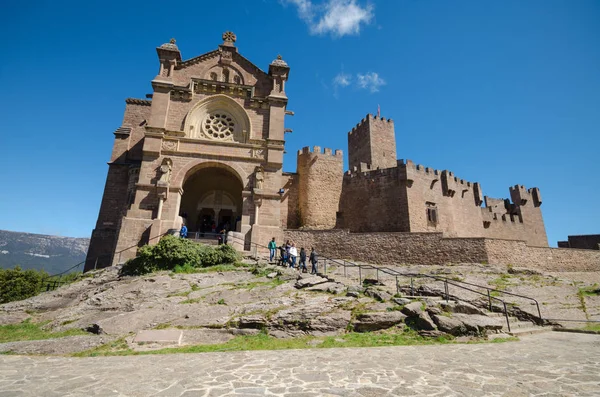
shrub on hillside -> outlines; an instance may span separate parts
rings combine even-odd
[[[193,267],[198,268],[212,266],[222,264],[228,264],[235,263],[239,258],[238,253],[231,247],[227,245],[221,245],[217,247],[197,244],[185,239],[173,236],[166,236],[161,239],[159,243],[153,246],[146,245],[139,249],[137,257],[126,262],[122,270],[122,274],[127,275],[140,275],[162,270],[173,270],[176,266],[183,267]]]
[[[13,269],[0,269],[0,303],[5,303],[13,301],[22,300],[36,295],[42,292],[43,284],[43,280],[47,278],[48,274],[44,271],[40,271],[31,269],[27,270],[22,270],[18,265]]]

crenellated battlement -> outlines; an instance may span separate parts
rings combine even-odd
[[[351,135],[355,133],[364,131],[365,129],[370,127],[369,125],[369,121],[381,123],[392,124],[393,126],[393,119],[389,118],[382,117],[375,115],[369,114],[353,127],[351,131],[348,132],[348,135]]]
[[[522,185],[515,185],[509,188],[511,198],[514,204],[524,206],[528,203],[532,203],[534,207],[539,207],[542,203],[541,195],[538,187],[528,189]]]
[[[444,170],[433,169],[433,168],[424,166],[420,164],[416,164],[411,160],[398,159],[398,167],[405,167],[407,170],[422,173],[427,175],[436,176],[447,177],[448,182],[470,188],[479,183],[476,182],[472,182],[456,177],[452,171]]]
[[[387,168],[383,169],[377,169],[373,170],[367,169],[368,170],[361,169],[363,170],[356,169],[347,171],[344,175],[344,179],[363,178],[386,178],[388,177],[396,179],[401,175],[403,170],[396,168]]]
[[[322,151],[320,146],[313,146],[312,150],[307,146],[298,151],[297,155],[299,156],[311,154],[309,155],[325,155],[334,157],[339,158],[343,160],[343,151],[338,149],[333,150],[330,148],[326,148]]]
[[[481,208],[482,212],[482,217],[484,224],[484,228],[488,228],[494,224],[497,226],[512,225],[521,225],[524,223],[521,214],[516,214],[504,213],[502,214],[493,212],[491,208],[484,207]]]

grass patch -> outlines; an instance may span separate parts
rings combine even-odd
[[[590,331],[600,332],[600,323],[590,323],[585,326],[584,329]]]
[[[580,308],[584,313],[586,317],[586,319],[589,319],[589,313],[588,315],[585,299],[586,296],[589,296],[585,293],[588,291],[584,288],[579,288],[577,294],[578,297],[580,302]]]
[[[77,357],[92,357],[97,356],[120,355],[128,355],[135,354],[135,352],[129,348],[124,337],[100,346],[87,350],[81,352],[73,353],[72,356]]]
[[[203,273],[222,272],[237,271],[250,269],[254,266],[238,262],[231,264],[222,264],[206,267],[195,267],[188,264],[175,266],[173,270],[173,274],[186,274]]]
[[[171,324],[169,323],[160,323],[153,329],[158,330],[164,329],[171,328]]]
[[[218,306],[219,305],[226,305],[226,303],[224,299],[223,298],[217,301]]]
[[[506,273],[499,275],[501,276],[497,278],[488,282],[489,285],[493,286],[494,289],[501,290],[506,290],[509,285],[510,285],[510,281],[511,275]],[[491,290],[490,295],[494,297],[501,295],[501,293],[497,291],[492,291]]]
[[[271,289],[275,288],[280,285],[281,285],[287,282],[278,278],[275,278],[269,281],[255,281],[244,283],[238,284],[234,287],[244,289],[251,290],[258,287],[267,287]]]
[[[79,329],[72,329],[59,332],[53,332],[42,329],[42,326],[49,322],[41,323],[33,323],[28,319],[19,324],[3,325],[0,326],[0,343],[31,340],[39,340],[64,337],[78,335],[87,335],[88,333]]]
[[[186,297],[193,291],[191,290],[187,291],[184,291],[167,295],[167,298],[174,297]]]
[[[76,356],[138,355],[157,354],[192,353],[260,350],[274,350],[320,348],[393,346],[408,345],[426,345],[448,343],[453,343],[454,338],[450,336],[445,336],[434,338],[427,338],[419,336],[414,330],[406,329],[394,332],[356,333],[351,332],[341,336],[320,338],[309,336],[286,339],[273,338],[263,332],[252,336],[238,336],[226,343],[211,345],[201,345],[159,349],[161,350],[135,352],[128,348],[125,342],[116,341],[90,350],[74,354]]]
[[[589,287],[587,287],[579,288],[579,293],[583,296],[600,296],[600,289],[596,283]]]
[[[193,304],[198,303],[203,300],[203,297],[199,298],[189,299],[179,302],[179,304]]]

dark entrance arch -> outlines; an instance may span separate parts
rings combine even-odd
[[[242,215],[242,184],[237,175],[225,168],[217,165],[207,165],[191,173],[183,185],[183,194],[180,207],[180,213],[190,232],[212,232],[213,223],[218,232],[223,228],[237,232],[240,227],[238,222]]]

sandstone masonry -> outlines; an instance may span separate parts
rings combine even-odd
[[[152,81],[153,92],[148,99],[127,99],[123,124],[117,129],[98,221],[93,231],[85,269],[99,268],[122,262],[135,256],[138,247],[156,242],[162,234],[186,224],[193,236],[224,228],[238,233],[238,248],[247,250],[257,244],[264,245],[273,237],[280,241],[286,236],[308,245],[315,244],[334,255],[351,252],[362,258],[372,243],[397,251],[398,259],[413,263],[445,263],[457,261],[514,261],[514,252],[520,252],[526,262],[544,267],[571,266],[574,260],[584,260],[580,254],[547,253],[532,247],[548,247],[541,209],[542,199],[539,189],[515,185],[509,189],[510,198],[492,198],[483,195],[481,184],[460,179],[449,170],[436,170],[405,160],[397,160],[393,120],[368,114],[348,134],[349,170],[344,173],[342,151],[316,146],[298,151],[296,173],[282,173],[286,115],[294,115],[287,108],[288,99],[284,89],[291,69],[280,56],[271,62],[266,73],[239,54],[234,33],[226,32],[218,49],[184,61],[174,40],[157,48],[159,64],[158,74]],[[310,240],[309,234],[294,234],[295,229],[325,230],[322,241]],[[353,244],[342,243],[330,236],[342,236]],[[326,241],[337,247],[324,247]]]

